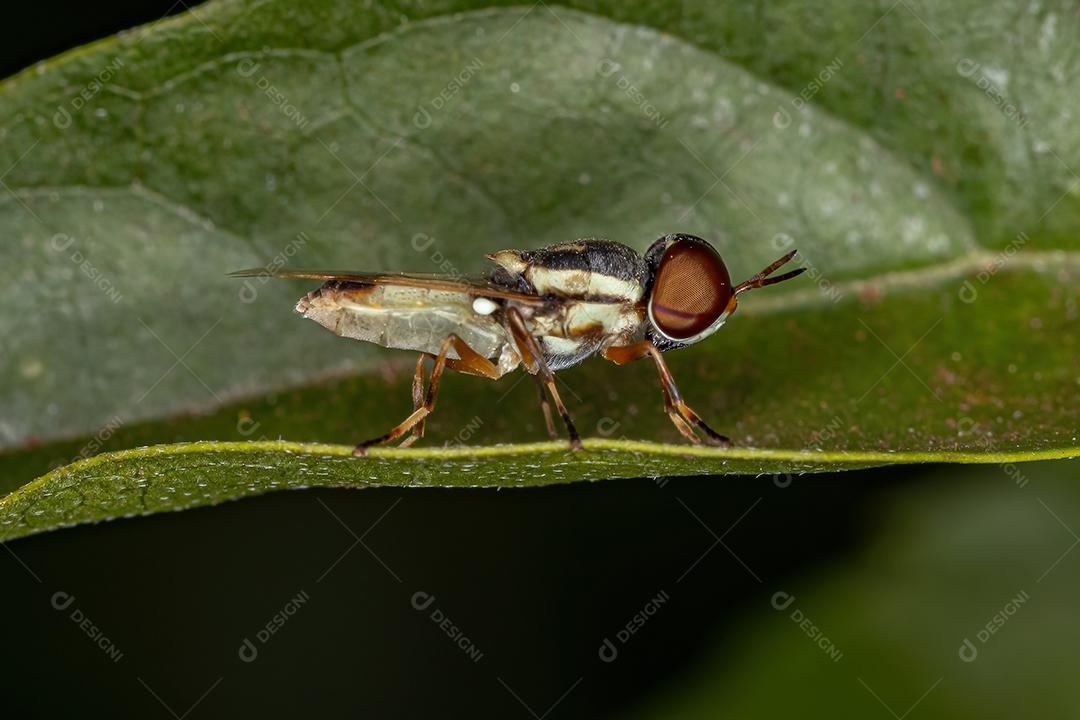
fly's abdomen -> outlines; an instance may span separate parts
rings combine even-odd
[[[403,286],[330,282],[301,299],[296,306],[297,312],[315,321],[340,336],[369,342],[390,348],[437,354],[444,340],[451,334],[456,334],[481,356],[491,359],[499,358],[508,342],[504,328],[489,314],[482,314],[474,308],[475,298],[469,294]],[[449,357],[457,359],[457,353],[451,350]]]

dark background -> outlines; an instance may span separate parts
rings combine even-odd
[[[311,716],[352,717],[601,717],[628,712],[688,676],[741,630],[748,617],[767,613],[773,592],[851,562],[876,535],[878,518],[910,494],[927,490],[927,468],[897,468],[809,477],[642,479],[523,490],[371,490],[287,492],[210,508],[59,531],[10,543],[0,555],[0,616],[4,621],[2,714],[10,718],[105,714],[141,717]],[[186,8],[166,0],[92,4],[40,0],[7,10],[0,65],[4,76],[70,48]],[[609,664],[599,661],[599,647],[660,593],[669,598]],[[483,654],[472,662],[428,616],[438,608]],[[255,636],[292,597],[307,599],[265,644]],[[114,663],[70,617],[77,610],[123,654]],[[853,683],[850,698],[836,698],[837,709],[854,702],[889,716]],[[248,664],[237,654],[246,637],[256,643],[259,657]],[[436,597],[426,612],[414,609],[410,599],[420,590]],[[937,485],[949,485],[951,470],[934,476]],[[53,604],[71,596],[73,603],[61,612]]]
[[[180,716],[220,677],[222,681],[190,717],[307,716],[313,708],[331,717],[530,717],[500,679],[540,715],[581,677],[582,681],[548,717],[602,717],[629,708],[687,671],[750,610],[766,610],[771,592],[856,547],[867,528],[855,527],[870,501],[908,474],[898,469],[863,475],[806,478],[779,489],[770,478],[716,478],[612,481],[534,490],[374,490],[283,493],[205,509],[56,532],[12,543],[12,548],[43,582],[39,583],[12,558],[0,558],[4,617],[18,619],[4,634],[7,647],[22,649],[23,660],[6,672],[5,706],[45,715],[119,708],[142,717],[168,717],[140,678]],[[662,591],[670,599],[609,665],[599,661],[598,648]],[[684,502],[720,535],[759,498],[764,498],[723,541],[764,581],[761,585],[723,547],[716,547],[680,582],[676,581],[714,542],[678,501]],[[114,664],[67,616],[77,605],[125,654]],[[434,608],[442,609],[483,654],[475,664],[428,618]],[[265,645],[255,642],[259,628],[301,591],[310,598]],[[360,536],[396,501],[401,501],[363,540],[377,560],[328,514],[321,500]],[[240,662],[238,651],[245,637],[256,643],[260,654],[253,663]],[[50,598],[59,590],[77,598],[66,614],[53,609]],[[419,590],[436,596],[426,614],[413,608],[410,599]]]
[[[6,3],[4,9],[3,44],[0,48],[0,77],[7,77],[33,64],[74,48],[136,26],[155,21],[163,17],[182,13],[199,3],[177,0],[111,0],[98,3],[81,3],[74,0],[36,0],[32,2]]]

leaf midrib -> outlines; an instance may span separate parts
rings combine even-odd
[[[586,438],[584,442],[586,450],[619,452],[639,455],[738,460],[770,460],[823,465],[937,463],[998,464],[1045,460],[1071,459],[1080,456],[1080,446],[1006,452],[912,451],[889,452],[881,451],[846,451],[796,450],[777,448],[720,448],[604,438]],[[276,452],[313,457],[352,457],[353,445],[305,443],[285,441],[198,441],[136,448],[103,453],[56,469],[22,486],[0,499],[0,509],[56,478],[122,460],[219,452],[250,453]],[[558,454],[570,460],[574,457],[561,440],[540,442],[471,447],[374,448],[369,451],[370,459],[431,460],[480,459]],[[355,458],[355,462],[364,464],[369,458]]]

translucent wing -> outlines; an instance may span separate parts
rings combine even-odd
[[[539,296],[506,289],[483,279],[472,279],[449,275],[414,273],[373,273],[296,269],[292,270],[284,269],[255,268],[228,273],[228,277],[265,277],[311,279],[329,281],[351,282],[366,285],[395,285],[465,293],[471,295],[513,300],[525,304],[543,305],[545,301]]]

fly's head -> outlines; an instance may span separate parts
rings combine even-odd
[[[646,297],[647,320],[646,337],[661,351],[683,347],[703,340],[718,330],[737,307],[737,295],[747,290],[780,282],[800,274],[806,268],[800,268],[773,278],[767,276],[795,256],[795,250],[781,258],[745,282],[733,286],[727,267],[717,251],[706,240],[692,235],[672,234],[659,239],[646,251],[645,260],[649,268],[649,280]]]

